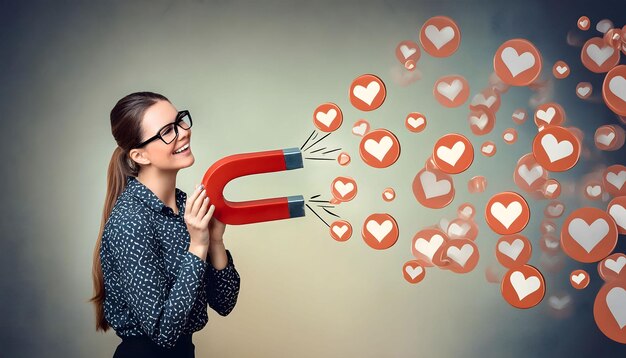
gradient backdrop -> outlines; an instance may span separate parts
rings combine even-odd
[[[580,15],[590,16],[593,26],[583,37],[599,36],[594,23],[607,17],[620,27],[626,23],[623,1],[581,3],[553,1],[258,1],[142,1],[1,1],[0,111],[3,156],[0,267],[0,355],[4,357],[111,357],[120,340],[112,333],[95,333],[92,306],[86,302],[92,293],[91,262],[106,190],[106,170],[115,145],[108,116],[116,101],[130,92],[149,90],[165,94],[178,109],[189,109],[194,119],[192,146],[196,164],[180,172],[177,187],[190,193],[211,163],[229,154],[300,146],[313,130],[312,114],[317,105],[331,100],[344,110],[344,126],[324,140],[329,147],[341,147],[352,155],[353,162],[345,168],[334,162],[306,161],[303,170],[238,179],[225,190],[231,200],[302,194],[330,199],[329,184],[338,175],[354,176],[360,187],[356,199],[333,210],[356,229],[350,241],[334,242],[324,224],[310,212],[302,218],[226,228],[225,241],[242,279],[237,307],[226,318],[209,309],[209,324],[194,337],[198,357],[442,357],[625,356],[626,347],[608,340],[595,325],[592,314],[593,300],[601,282],[594,264],[578,264],[567,257],[565,268],[557,274],[545,273],[548,293],[570,293],[575,308],[569,317],[559,319],[548,313],[547,300],[529,310],[514,309],[502,299],[498,285],[486,282],[484,269],[495,260],[493,252],[497,238],[478,213],[480,262],[474,271],[462,275],[431,268],[422,282],[412,286],[402,277],[402,265],[411,258],[410,241],[417,230],[455,216],[459,204],[470,200],[481,212],[489,197],[496,192],[517,189],[512,180],[514,163],[528,151],[536,130],[531,121],[517,127],[509,116],[519,106],[531,111],[528,88],[513,88],[504,96],[494,131],[485,137],[472,136],[467,124],[467,104],[454,109],[443,108],[432,96],[432,85],[440,75],[461,74],[469,81],[472,95],[486,87],[495,51],[504,40],[520,37],[532,41],[542,53],[547,78],[556,59],[570,63],[573,75],[555,83],[553,99],[564,105],[569,123],[585,130],[587,145],[598,125],[618,122],[602,103],[580,101],[573,92],[578,81],[592,81],[597,100],[603,76],[585,70],[579,60],[580,48],[568,46],[565,40]],[[499,151],[493,159],[477,155],[472,168],[455,177],[457,196],[450,206],[439,211],[422,208],[412,195],[411,184],[439,136],[451,132],[467,134],[477,148],[485,139],[496,141]],[[391,76],[399,66],[394,54],[397,43],[408,38],[418,42],[418,30],[428,18],[441,14],[454,18],[463,33],[460,48],[452,57],[436,59],[423,52],[418,66],[425,76],[410,86],[399,86]],[[403,149],[400,159],[389,169],[367,167],[358,157],[358,138],[351,133],[351,124],[362,117],[397,134]],[[348,91],[351,80],[364,73],[376,73],[387,84],[388,98],[379,110],[363,113],[350,106]],[[395,217],[401,230],[398,242],[386,251],[373,250],[360,238],[360,228],[367,214],[386,211]],[[403,120],[409,111],[423,112],[429,120],[427,131],[416,135],[405,130]],[[569,286],[568,272],[582,267],[592,275],[592,284],[581,292]],[[539,266],[539,215],[535,215],[523,233],[534,243],[533,265]],[[469,195],[465,182],[474,175],[487,176],[487,192]],[[594,167],[582,160],[572,171],[553,176],[564,181],[576,180]],[[593,153],[597,164],[625,163],[624,153]],[[508,126],[518,128],[519,138],[515,145],[505,145],[499,136]],[[391,185],[398,195],[393,203],[382,202],[381,191]],[[545,203],[530,200],[532,212],[541,213]],[[570,199],[568,209],[590,204]]]

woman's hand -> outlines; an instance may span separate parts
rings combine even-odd
[[[226,225],[218,220],[217,218],[213,217],[210,220],[209,226],[210,236],[210,243],[212,244],[219,243],[223,243],[223,235],[225,231]]]
[[[187,198],[186,207],[184,219],[191,238],[190,247],[194,246],[199,247],[208,247],[211,239],[211,233],[209,229],[209,223],[215,209],[215,206],[211,204],[209,208],[209,199],[206,195],[206,191],[202,185],[199,185],[192,195]],[[206,255],[201,258],[205,259]],[[219,230],[215,232],[219,234]],[[221,239],[221,234],[218,238]],[[223,229],[221,231],[223,234]]]

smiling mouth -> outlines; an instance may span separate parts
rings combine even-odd
[[[189,151],[190,149],[190,145],[189,143],[187,144],[181,148],[182,150],[183,148],[182,152],[180,149],[178,150],[172,153],[175,154],[173,155],[185,153]]]

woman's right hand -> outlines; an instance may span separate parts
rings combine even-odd
[[[187,198],[184,219],[191,239],[190,246],[209,246],[210,239],[209,230],[209,223],[215,209],[215,206],[211,204],[209,208],[209,199],[204,188],[201,183],[191,196]]]

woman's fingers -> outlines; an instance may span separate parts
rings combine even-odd
[[[193,205],[198,197],[202,192],[203,187],[201,189],[199,185],[194,192],[193,191],[192,195],[187,198],[186,209],[187,207],[189,213],[193,213]]]
[[[206,191],[204,188],[199,195],[192,204],[191,213],[193,217],[197,217],[200,209],[203,203],[203,200],[206,196]]]
[[[197,220],[201,220],[207,211],[208,209],[208,204],[210,200],[207,195],[207,197],[202,198],[201,201],[202,203],[198,212],[196,216],[199,219]]]
[[[204,216],[202,219],[202,225],[208,227],[209,222],[214,212],[215,208],[215,207],[212,203],[208,211]]]

